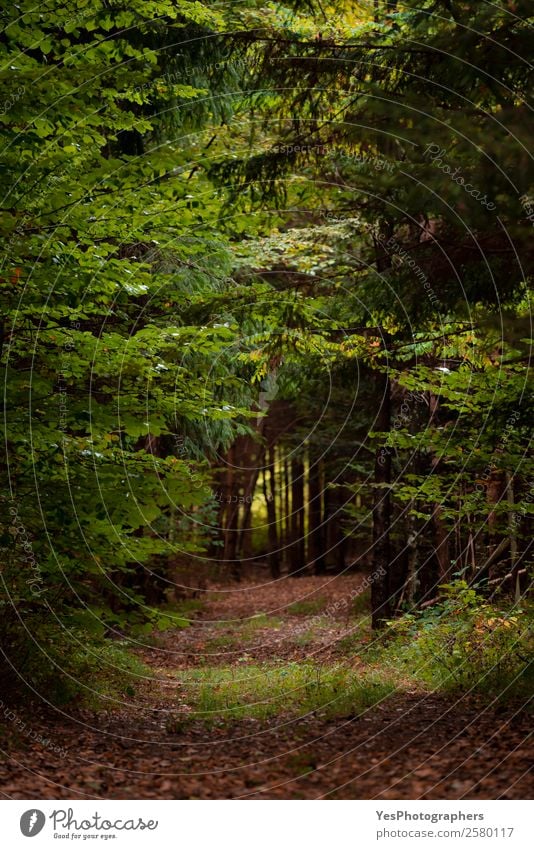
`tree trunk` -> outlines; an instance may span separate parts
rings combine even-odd
[[[247,559],[251,556],[252,552],[251,540],[252,534],[250,526],[251,525],[252,505],[256,489],[261,465],[263,464],[265,456],[265,449],[262,444],[261,446],[257,446],[254,455],[251,450],[247,456],[247,461],[252,468],[250,469],[244,491],[244,498],[243,515],[238,537],[237,554],[239,558]]]
[[[372,610],[372,627],[376,629],[391,615],[390,584],[390,563],[391,559],[390,542],[391,506],[390,486],[391,480],[391,451],[387,448],[378,448],[376,452],[374,478],[377,485],[374,496],[373,517],[373,579],[371,592]],[[389,377],[380,375],[377,381],[382,400],[375,427],[379,432],[389,432],[391,425],[391,390]]]
[[[442,506],[438,503],[433,503],[432,507],[431,528],[433,532],[433,547],[438,569],[438,580],[440,584],[446,582],[450,579],[451,569],[451,564],[449,546],[449,535],[442,516]],[[438,425],[439,401],[439,397],[430,391],[429,396],[429,427]],[[434,455],[432,455],[431,465],[433,474],[439,474],[440,460]]]
[[[314,462],[313,457],[310,455],[309,464],[309,527],[308,531],[309,545],[309,559],[315,575],[323,575],[326,571],[326,566],[324,556],[323,521],[321,498],[322,493],[321,480],[321,470],[319,461]]]
[[[224,562],[228,565],[231,577],[237,580],[241,579],[241,567],[237,557],[238,530],[239,514],[239,503],[238,482],[234,471],[235,463],[236,450],[234,443],[229,450],[227,461],[226,488],[227,493],[226,516],[224,535],[224,552],[223,556]]]
[[[324,525],[323,536],[328,559],[334,568],[341,572],[345,569],[346,541],[341,522],[343,513],[342,508],[346,501],[346,491],[340,484],[333,487],[325,487],[324,496]]]
[[[263,491],[267,508],[268,532],[268,563],[271,575],[274,579],[280,577],[280,569],[278,549],[277,513],[275,495],[276,495],[275,478],[274,446],[269,446],[267,453],[267,462],[263,472]]]
[[[406,589],[405,594],[406,601],[410,609],[414,605],[417,595],[417,591],[419,583],[417,571],[418,559],[418,539],[417,520],[410,511],[408,519],[408,534],[407,547],[408,551]]]
[[[519,568],[517,536],[514,520],[514,477],[507,472],[506,478],[507,490],[507,499],[509,508],[508,513],[508,533],[510,541],[510,569],[512,577],[512,586],[515,602],[518,603],[521,597],[521,590],[519,574]]]
[[[293,459],[291,462],[291,488],[292,502],[291,533],[292,539],[290,565],[290,573],[301,572],[305,566],[304,512],[304,467],[302,461]]]
[[[283,546],[282,559],[287,572],[290,570],[290,555],[291,527],[291,510],[290,487],[290,473],[289,462],[284,455],[283,466],[284,509],[283,524]]]
[[[432,522],[434,541],[434,551],[438,567],[439,582],[443,583],[450,580],[451,568],[449,549],[449,539],[447,531],[442,518],[442,509],[440,505],[434,503],[431,522]]]

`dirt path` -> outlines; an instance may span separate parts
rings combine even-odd
[[[361,661],[353,661],[352,641],[370,641],[367,623],[353,616],[361,576],[289,579],[259,587],[246,583],[230,588],[216,588],[190,628],[169,632],[139,653],[152,670],[149,680],[137,682],[131,696],[103,711],[37,711],[8,722],[26,721],[26,728],[0,763],[0,792],[4,798],[291,798],[376,798],[389,799],[530,798],[528,737],[531,723],[528,715],[513,708],[488,707],[471,698],[452,699],[402,687],[390,697],[362,713],[327,719],[316,713],[296,716],[284,713],[266,720],[249,718],[209,725],[193,718],[180,676],[194,668],[233,666],[246,671],[263,663],[353,663],[357,673]]]

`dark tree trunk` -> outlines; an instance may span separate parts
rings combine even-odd
[[[449,540],[450,536],[443,518],[443,510],[439,503],[432,504],[431,528],[433,536],[433,542],[434,554],[437,566],[438,583],[445,583],[450,579],[451,573],[451,562],[449,546]],[[429,426],[438,424],[439,406],[439,397],[433,393],[429,393]],[[431,462],[432,470],[432,474],[439,474],[440,462],[436,456],[432,455]],[[420,462],[419,451],[417,457],[417,461]],[[415,471],[418,471],[417,465]]]
[[[323,540],[325,564],[330,560],[331,554],[331,521],[332,499],[332,490],[327,486],[326,474],[325,476],[323,494]]]
[[[268,544],[269,548],[268,557],[268,563],[272,577],[277,579],[280,575],[280,569],[278,545],[277,516],[275,494],[276,496],[275,477],[274,446],[269,446],[267,456],[267,463],[264,469],[263,476],[263,490],[267,507],[268,533]]]
[[[227,459],[226,490],[227,495],[226,516],[224,535],[224,552],[223,556],[224,562],[228,565],[231,577],[237,580],[241,579],[241,566],[237,558],[238,528],[239,516],[238,483],[235,473],[235,466],[236,450],[234,443],[229,450]]]
[[[261,465],[263,464],[265,455],[265,448],[252,442],[252,446],[246,456],[247,465],[249,466],[247,479],[244,488],[244,498],[243,515],[239,532],[237,548],[237,557],[247,559],[252,555],[252,534],[250,526],[251,525],[252,505],[256,489]]]
[[[391,614],[390,583],[391,554],[390,545],[391,499],[389,484],[391,483],[391,450],[387,448],[378,448],[376,454],[374,479],[378,485],[375,491],[373,511],[373,579],[371,592],[372,608],[372,628],[378,628]],[[376,431],[387,432],[391,429],[391,390],[389,377],[380,376],[377,381],[382,400],[375,426]]]
[[[418,540],[419,536],[417,526],[417,522],[412,512],[410,512],[408,520],[407,556],[407,575],[405,587],[405,599],[410,609],[413,607],[417,596],[418,582],[418,576],[417,572],[419,552],[418,551]]]
[[[324,551],[322,503],[321,470],[319,461],[314,461],[312,456],[310,456],[309,467],[309,527],[308,531],[309,537],[309,555],[310,563],[313,567],[314,574],[319,575],[324,574],[326,570]]]
[[[324,494],[325,499],[324,503],[325,525],[324,535],[328,559],[338,571],[343,571],[345,566],[346,546],[346,540],[341,523],[343,514],[342,509],[346,499],[345,496],[346,490],[340,486],[336,486],[332,488],[326,488]]]
[[[291,465],[291,489],[292,501],[291,532],[292,540],[290,562],[290,574],[298,571],[302,572],[305,566],[304,512],[304,467],[302,462],[298,460],[292,460]]]
[[[440,584],[448,581],[451,576],[451,562],[449,548],[449,535],[442,517],[442,507],[436,503],[433,508],[432,517],[432,524],[434,540],[434,550],[438,568],[438,578]]]
[[[283,467],[284,508],[283,527],[283,554],[282,559],[287,571],[290,569],[290,552],[291,530],[291,510],[290,487],[290,470],[288,461],[284,456]]]

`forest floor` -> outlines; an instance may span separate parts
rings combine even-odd
[[[7,799],[67,798],[216,799],[224,798],[285,799],[461,799],[530,798],[528,739],[532,718],[517,706],[488,704],[478,698],[431,693],[398,674],[381,681],[381,671],[360,657],[373,638],[359,591],[362,575],[291,578],[259,584],[246,583],[211,588],[190,627],[163,632],[135,652],[148,668],[147,675],[129,683],[124,696],[97,708],[32,709],[31,717],[19,709],[1,713],[0,795]]]

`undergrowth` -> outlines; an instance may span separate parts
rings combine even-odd
[[[380,645],[375,644],[366,655],[388,668],[402,668],[417,680],[436,689],[451,691],[473,692],[501,699],[521,698],[532,694],[534,681],[533,644],[533,607],[525,602],[518,606],[503,607],[489,602],[475,589],[462,580],[457,580],[441,588],[443,596],[441,601],[421,612],[407,613],[401,618],[388,623],[388,630]]]
[[[246,718],[265,719],[282,714],[303,714],[317,712],[327,717],[356,715],[390,695],[394,689],[393,677],[379,675],[374,671],[364,674],[344,664],[323,665],[308,663],[290,663],[281,665],[266,664],[241,667],[210,667],[180,671],[180,681],[185,691],[185,699],[192,710],[190,717],[208,722],[220,722]]]
[[[137,681],[149,671],[129,650],[129,643],[125,640],[117,641],[104,638],[89,640],[84,632],[71,629],[68,633],[43,622],[34,641],[26,638],[23,669],[18,675],[10,668],[8,691],[13,702],[30,702],[41,693],[46,693],[46,699],[50,704],[63,705],[76,700],[87,706],[99,706],[103,700],[135,695]]]

